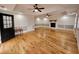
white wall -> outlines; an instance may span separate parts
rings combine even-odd
[[[56,22],[56,28],[69,29],[73,29],[75,26],[75,16],[77,15],[73,14],[75,15],[64,15],[57,17],[56,18],[57,21]],[[49,20],[56,20],[54,19],[53,18],[53,16],[51,17],[46,18],[48,19],[48,20],[47,19],[45,22],[44,19],[45,18],[47,17],[43,15],[41,15],[36,17],[38,20],[37,19],[36,24],[46,24],[44,23],[49,24],[49,21],[48,21]]]
[[[19,14],[15,14],[14,17],[14,26],[17,27],[22,27],[24,31],[29,31],[33,29],[34,25],[34,16],[28,15]]]
[[[44,27],[48,27],[49,25],[49,18],[44,15],[38,15],[38,17],[37,15],[35,19],[35,23],[39,28],[39,26]]]
[[[27,31],[31,31],[33,29],[34,23],[34,16],[32,15],[27,15],[22,13],[22,14],[18,12],[5,10],[0,10],[1,13],[11,14],[14,15],[14,26],[17,27],[22,27],[25,33]]]
[[[77,27],[79,30],[79,18],[78,16],[78,22]]]
[[[76,34],[77,40],[78,50],[79,48],[79,30],[76,30]],[[77,29],[79,29],[79,16],[78,19]]]
[[[49,27],[49,19],[45,17],[40,18],[42,17],[36,17],[35,22],[36,26],[34,27]]]
[[[44,18],[37,17],[36,20],[36,22],[34,23],[39,24],[49,24],[49,19],[44,17]]]
[[[60,16],[62,17],[58,18],[56,27],[58,28],[62,27],[60,28],[66,28],[73,29],[75,24],[75,15],[67,15],[63,16]]]

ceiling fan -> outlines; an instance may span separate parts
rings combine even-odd
[[[42,12],[41,10],[46,8],[41,7],[43,8],[38,7],[38,4],[36,4],[33,6],[34,8],[33,12],[39,12],[37,11]]]
[[[48,17],[52,15],[46,14],[46,17]]]

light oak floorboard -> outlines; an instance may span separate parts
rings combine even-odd
[[[8,41],[4,43],[0,44],[0,53],[11,54],[25,54],[23,53],[28,54],[77,54],[78,52],[77,44],[75,36],[73,31],[59,30],[55,29],[45,28],[39,27],[41,28],[36,28],[35,31],[33,31],[20,35],[17,36],[12,39],[11,39]]]

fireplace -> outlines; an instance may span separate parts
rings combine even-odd
[[[54,27],[55,29],[56,25],[56,20],[50,20],[50,27]]]
[[[50,23],[50,27],[56,27],[56,23]]]

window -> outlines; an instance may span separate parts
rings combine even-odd
[[[3,16],[3,20],[4,28],[11,28],[12,26],[12,17],[10,16]]]

